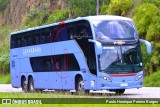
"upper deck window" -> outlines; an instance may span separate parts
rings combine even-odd
[[[61,25],[59,25],[48,27],[41,29],[33,30],[20,33],[11,35],[11,49],[13,48],[17,48],[29,46],[36,45],[44,44],[48,43],[57,42],[65,41],[74,39],[75,40],[84,41],[88,41],[88,39],[92,39],[92,32],[90,27],[90,23],[88,21],[84,20],[79,20],[81,21],[77,21],[68,23]]]
[[[99,40],[122,40],[120,39],[126,40],[130,40],[137,39],[138,37],[138,35],[135,27],[132,21],[120,20],[118,20],[114,21],[116,20],[110,21],[103,20],[99,20],[97,21],[93,21],[94,26],[95,28],[96,38]]]

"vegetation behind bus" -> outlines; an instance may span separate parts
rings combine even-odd
[[[160,71],[160,59],[160,42],[159,44],[160,38],[160,6],[160,1],[158,0],[99,0],[101,1],[100,6],[100,14],[107,14],[120,15],[128,17],[133,18],[134,21],[136,25],[140,38],[145,39],[152,43],[153,48],[153,52],[151,55],[147,55],[145,46],[142,43],[143,61],[144,63],[145,75],[148,76],[145,80],[146,81],[144,85],[149,86],[159,86],[160,82],[159,81],[155,81],[154,78],[159,78],[158,74]],[[0,28],[0,74],[5,73],[9,73],[9,37],[8,35],[12,32],[10,31],[15,31],[28,28],[37,26],[51,23],[65,20],[70,19],[81,16],[94,15],[96,14],[96,4],[95,0],[87,0],[89,1],[84,0],[78,1],[80,0],[67,0],[68,1],[66,8],[62,10],[59,10],[55,12],[51,12],[49,8],[48,9],[48,4],[43,2],[42,4],[40,1],[40,5],[36,8],[31,9],[31,11],[27,13],[25,19],[21,25],[20,23],[21,26],[14,28],[13,29],[14,25],[9,24],[8,21]],[[0,3],[5,4],[0,6],[2,6],[0,14],[5,13],[9,7],[10,2],[6,2],[8,3],[8,6],[4,0],[0,0]],[[153,80],[155,84],[150,85],[146,85],[147,83],[152,82]],[[6,16],[6,20],[10,20]]]

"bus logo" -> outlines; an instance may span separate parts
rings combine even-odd
[[[41,48],[39,47],[34,47],[32,48],[27,48],[23,49],[23,55],[29,54],[40,53],[41,52]]]
[[[116,41],[112,43],[116,44],[121,45],[125,44],[125,41],[119,40]]]

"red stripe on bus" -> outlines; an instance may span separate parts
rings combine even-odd
[[[112,77],[116,77],[129,76],[135,76],[137,74],[132,73],[134,74],[108,74]]]

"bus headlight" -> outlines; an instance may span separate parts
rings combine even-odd
[[[109,82],[112,82],[111,79],[105,76],[101,76],[99,77]]]
[[[140,75],[136,77],[136,81],[142,78],[143,76],[143,74]]]

